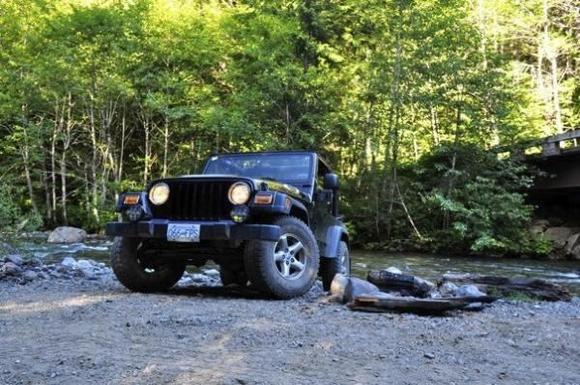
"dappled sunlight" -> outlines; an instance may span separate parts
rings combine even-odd
[[[36,313],[41,313],[80,307],[88,306],[118,297],[118,295],[111,294],[107,295],[93,295],[95,296],[83,295],[76,296],[69,298],[46,301],[42,301],[25,303],[21,303],[14,301],[10,301],[0,305],[0,313],[4,312],[13,315],[22,315]]]

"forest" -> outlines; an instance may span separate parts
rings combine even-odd
[[[341,176],[341,210],[358,245],[377,248],[411,244],[432,250],[501,254],[545,254],[550,245],[525,231],[535,208],[526,203],[524,189],[531,184],[535,173],[514,158],[501,157],[492,149],[580,127],[580,6],[576,0],[220,0],[2,0],[0,10],[0,230],[27,231],[69,224],[97,232],[114,217],[114,203],[119,192],[140,189],[155,178],[197,172],[210,153],[274,149],[315,149],[324,155]]]

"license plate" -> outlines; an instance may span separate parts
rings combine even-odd
[[[167,240],[177,242],[199,242],[200,238],[200,224],[168,224],[167,231]]]

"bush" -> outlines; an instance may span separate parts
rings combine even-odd
[[[9,229],[13,227],[16,221],[20,215],[20,210],[18,206],[17,201],[14,196],[12,189],[8,185],[2,184],[0,186],[0,231],[4,231]]]
[[[471,145],[463,146],[442,146],[420,160],[416,174],[416,179],[421,187],[419,191],[422,205],[419,209],[428,221],[423,221],[422,226],[427,226],[432,246],[435,250],[454,250],[462,252],[481,254],[545,254],[549,251],[541,240],[533,239],[527,230],[533,211],[533,206],[526,204],[523,190],[531,186],[533,178],[526,166],[515,160],[499,160],[496,154]]]
[[[34,231],[43,226],[43,221],[39,214],[31,212],[24,212],[19,205],[18,196],[13,187],[3,184],[0,187],[0,231]]]

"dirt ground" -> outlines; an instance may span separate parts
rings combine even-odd
[[[0,384],[13,384],[310,384],[580,384],[580,297],[569,303],[499,303],[482,312],[456,313],[443,317],[352,312],[343,306],[329,301],[318,286],[300,300],[274,301],[256,298],[251,295],[221,288],[179,288],[168,294],[147,295],[130,293],[114,282],[52,281],[18,285],[0,282]]]

